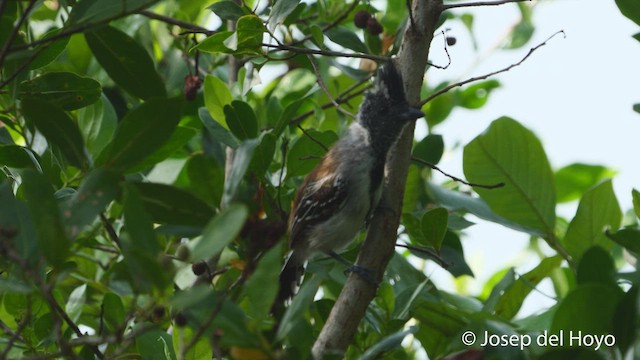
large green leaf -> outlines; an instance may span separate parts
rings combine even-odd
[[[164,223],[181,225],[200,226],[204,226],[213,217],[214,213],[212,208],[204,202],[190,193],[177,187],[163,184],[151,183],[134,183],[146,210],[151,216],[155,223]]]
[[[346,48],[362,53],[368,53],[368,49],[366,47],[354,32],[342,26],[338,26],[327,31],[326,34],[330,40]]]
[[[243,140],[254,138],[258,136],[258,128],[256,116],[252,108],[245,102],[236,100],[230,105],[225,105],[223,110],[225,115],[226,122],[230,130],[238,139]]]
[[[72,27],[89,23],[95,24],[101,22],[141,10],[157,2],[159,0],[83,0],[74,5],[68,20],[68,24]]]
[[[277,25],[282,23],[286,18],[297,6],[300,0],[277,0],[270,13],[268,25],[270,30],[273,31]]]
[[[611,249],[613,243],[606,237],[605,230],[610,229],[618,229],[621,223],[622,215],[619,204],[613,191],[612,183],[610,180],[602,183],[591,189],[584,194],[581,200],[576,214],[569,225],[565,237],[561,241],[571,256],[577,261],[587,249],[595,245],[599,245],[606,249]]]
[[[0,145],[0,165],[16,168],[33,168],[39,165],[34,153],[28,148],[16,145]]]
[[[234,198],[239,186],[244,180],[244,176],[252,160],[255,149],[259,143],[259,139],[251,139],[245,141],[236,149],[231,167],[231,171],[228,173],[228,177],[225,178],[224,189],[222,200],[223,205],[229,204]]]
[[[281,246],[275,246],[265,253],[260,260],[255,270],[250,277],[243,288],[240,296],[241,304],[246,310],[247,315],[256,321],[267,319],[272,305],[278,291],[278,281],[279,273],[272,270],[279,269],[282,265],[282,251]]]
[[[25,118],[35,125],[50,143],[58,147],[61,151],[69,163],[79,168],[84,168],[87,164],[87,160],[85,152],[83,139],[77,126],[69,116],[60,108],[46,101],[34,97],[22,100],[22,110]]]
[[[111,140],[117,126],[117,115],[111,103],[105,95],[101,95],[103,96],[95,103],[78,111],[78,125],[83,136],[86,146],[90,153],[95,159]]]
[[[137,164],[162,146],[171,136],[180,118],[181,108],[181,101],[177,99],[153,99],[128,112],[119,124],[112,142],[100,155],[97,162],[118,170],[126,170]]]
[[[498,300],[495,309],[495,314],[505,319],[511,319],[517,314],[526,298],[544,278],[548,277],[555,269],[559,268],[563,260],[560,256],[555,256],[544,259],[533,269],[525,274],[519,276],[517,280],[504,290]]]
[[[544,234],[553,234],[555,227],[555,190],[552,171],[541,143],[533,133],[512,119],[504,117],[493,122],[486,132],[477,137],[464,148],[464,172],[470,182],[484,184],[506,183],[504,187],[495,189],[473,188],[485,200],[496,214],[523,226],[535,229]]]
[[[103,168],[97,168],[87,175],[76,193],[62,206],[64,223],[66,227],[68,236],[72,238],[76,237],[83,228],[95,220],[95,219],[116,196],[119,189],[119,174]]]
[[[228,0],[222,0],[215,3],[207,7],[209,9],[217,15],[224,20],[231,20],[236,21],[242,16],[246,14],[242,7],[234,1]]]
[[[227,125],[223,120],[225,118],[224,109],[225,105],[230,105],[233,99],[230,90],[224,82],[218,78],[211,75],[206,75],[204,82],[204,100],[206,108],[213,119],[220,124]]]
[[[111,26],[107,26],[84,34],[88,44],[99,63],[116,83],[131,94],[142,99],[149,99],[155,97],[166,97],[165,85],[156,70],[152,59],[146,50],[132,38],[123,32]]]
[[[34,170],[25,170],[22,174],[22,190],[34,225],[36,230],[38,242],[42,253],[51,265],[60,266],[64,263],[70,251],[70,240],[66,237],[60,216],[58,205],[54,197],[54,192],[51,184],[44,175]]]
[[[37,98],[45,100],[66,110],[74,110],[79,109],[94,103],[99,99],[102,92],[100,83],[92,79],[81,77],[75,74],[66,72],[59,72],[55,73],[48,73],[30,80],[21,83],[19,90],[21,99],[26,99]]]
[[[580,198],[584,192],[605,178],[609,178],[615,175],[615,171],[600,165],[594,165],[575,163],[557,170],[555,176],[557,196],[558,203],[575,200]]]
[[[634,189],[632,191],[632,200],[634,208],[634,211],[637,217],[640,218],[640,193],[638,190]]]
[[[215,207],[219,206],[222,197],[224,186],[224,168],[211,159],[202,154],[196,154],[189,159],[186,165],[186,169],[189,180],[189,189],[206,203]]]
[[[18,254],[29,263],[33,264],[39,261],[42,250],[40,246],[36,230],[27,206],[24,202],[16,200],[10,182],[0,182],[0,212],[0,228],[6,230],[15,230],[16,232],[12,239],[14,248]]]
[[[615,1],[621,12],[625,16],[633,21],[638,25],[640,25],[640,2],[633,0],[617,0]]]
[[[319,132],[314,130],[307,130],[305,135],[300,136],[291,146],[287,158],[287,178],[305,175],[311,171],[319,162],[326,151],[339,137],[332,131]]]
[[[617,287],[599,284],[586,284],[578,287],[569,293],[560,303],[555,313],[550,332],[555,333],[562,331],[568,336],[569,331],[581,331],[585,334],[598,335],[612,333],[612,325],[615,309],[623,292]],[[568,338],[564,343],[569,344]]]
[[[428,211],[422,216],[421,224],[422,232],[424,236],[425,244],[431,246],[439,252],[442,242],[447,231],[448,215],[448,211],[443,208],[436,208]]]
[[[202,260],[206,260],[213,256],[218,254],[237,237],[243,227],[249,211],[245,205],[233,204],[222,211],[209,222],[203,232],[201,237],[193,241],[191,256],[192,263]]]

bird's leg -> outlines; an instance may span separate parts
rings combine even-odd
[[[339,262],[347,267],[345,274],[352,272],[357,274],[368,283],[377,288],[379,283],[375,280],[374,273],[372,270],[353,264],[344,258],[333,251],[329,251],[326,253]]]

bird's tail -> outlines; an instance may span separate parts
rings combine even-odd
[[[280,273],[279,282],[279,290],[272,308],[272,313],[277,316],[279,313],[283,312],[285,303],[292,298],[301,282],[301,279],[304,273],[304,267],[305,259],[293,250],[289,255]]]

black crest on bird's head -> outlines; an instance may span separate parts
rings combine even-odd
[[[405,96],[403,80],[402,75],[396,67],[393,61],[389,61],[379,69],[377,76],[374,82],[374,86],[372,90],[368,91],[365,95],[358,114],[358,121],[370,132],[374,146],[380,146],[382,151],[386,151],[390,145],[394,142],[405,124],[425,115],[422,112],[414,108],[409,105]]]

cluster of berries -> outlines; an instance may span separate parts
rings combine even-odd
[[[368,12],[364,10],[360,10],[355,14],[354,18],[354,22],[355,26],[361,29],[365,29],[372,35],[380,35],[383,31],[383,26],[379,23],[375,17],[374,17]]]

